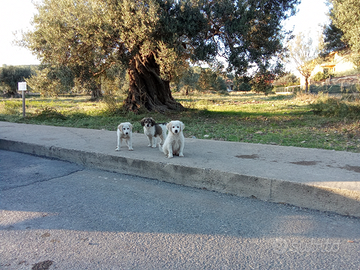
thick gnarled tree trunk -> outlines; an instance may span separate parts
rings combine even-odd
[[[137,56],[131,60],[128,72],[129,76],[129,92],[128,96],[124,102],[125,109],[129,111],[138,112],[141,108],[145,108],[148,111],[156,111],[162,113],[169,111],[177,111],[184,110],[184,107],[173,98],[171,93],[169,81],[161,80],[159,67],[152,55],[143,60],[140,56]]]

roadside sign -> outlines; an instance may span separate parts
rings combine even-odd
[[[25,117],[25,92],[27,89],[27,87],[26,82],[18,82],[18,91],[21,91],[22,93],[22,99],[23,103],[22,101],[23,113],[23,117]]]
[[[18,82],[18,91],[26,91],[27,89],[27,87],[26,82]]]

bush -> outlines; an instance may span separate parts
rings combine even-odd
[[[326,116],[340,117],[355,118],[360,118],[360,103],[358,102],[351,103],[338,98],[326,96],[324,95],[320,95],[316,102],[310,105],[314,113]]]
[[[30,77],[34,72],[33,68],[30,66],[5,66],[1,68],[0,69],[0,89],[4,92],[6,92],[6,96],[10,97],[10,96],[14,97],[21,96],[17,93],[18,83],[19,82],[21,82]]]
[[[296,85],[300,85],[300,79],[295,76],[294,74],[288,73],[283,76],[276,79],[273,83],[274,86],[277,87],[284,87]]]
[[[234,89],[237,91],[251,91],[252,89],[251,85],[247,83],[244,82],[240,84],[237,86],[238,87]]]
[[[54,108],[46,107],[45,106],[35,117],[36,119],[41,120],[56,119],[65,120],[68,118],[62,114],[55,109]]]
[[[326,79],[332,76],[331,74],[325,71],[323,72],[319,72],[314,75],[313,80],[316,81],[321,81]]]

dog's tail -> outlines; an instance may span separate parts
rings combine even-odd
[[[167,123],[162,123],[158,125],[162,128],[162,135],[163,139],[159,144],[159,149],[162,153],[163,152],[163,148],[162,147],[166,139],[167,135]]]
[[[167,123],[161,123],[163,124],[159,124],[162,129],[162,132],[165,140],[166,137],[167,131]]]

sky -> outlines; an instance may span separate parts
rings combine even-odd
[[[36,13],[35,7],[32,2],[35,0],[0,0],[0,67],[4,65],[35,65],[41,62],[27,49],[14,45],[14,40],[21,38],[21,31],[25,32],[33,29],[30,22]],[[290,18],[286,23],[286,29],[294,31],[294,34],[301,32],[305,34],[310,33],[310,36],[315,37],[322,32],[321,25],[327,23],[328,18],[327,15],[328,9],[325,3],[325,0],[302,0],[300,5],[298,7],[298,12],[296,16]]]
[[[301,32],[307,35],[307,34],[313,38],[317,36],[322,33],[322,26],[329,23],[328,13],[329,9],[326,4],[326,0],[301,0],[301,4],[297,6],[298,11],[297,14],[286,21],[286,29],[294,31],[294,34]]]

